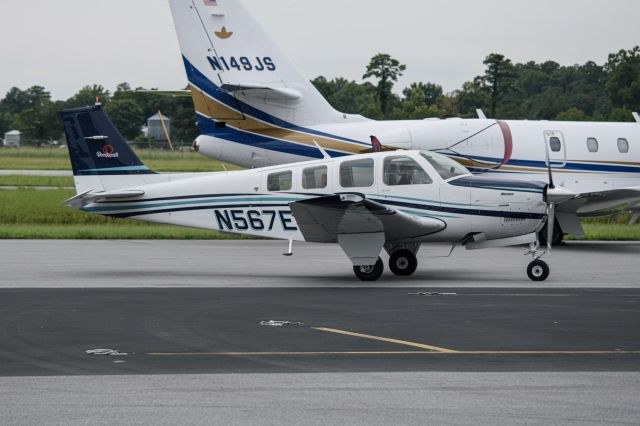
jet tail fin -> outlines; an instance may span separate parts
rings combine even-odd
[[[269,124],[303,126],[340,121],[346,118],[331,106],[309,80],[302,75],[255,20],[239,0],[170,0],[171,9],[188,79],[199,121],[213,120],[226,122],[229,126],[251,129]]]

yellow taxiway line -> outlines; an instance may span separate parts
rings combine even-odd
[[[297,351],[233,352],[164,352],[148,353],[144,355],[153,356],[241,356],[250,357],[273,356],[369,356],[416,355],[495,355],[499,356],[538,355],[640,355],[640,350],[457,350],[408,341],[371,335],[324,327],[312,327],[314,330],[331,333],[379,341],[417,348],[422,350],[387,351]]]
[[[358,333],[342,330],[323,327],[313,327],[313,329],[320,331],[351,336],[356,337],[385,342],[414,347],[436,352],[445,353],[456,353],[456,350],[445,348],[413,342],[389,338],[370,335]]]
[[[528,351],[524,350],[518,351],[463,351],[441,352],[420,350],[422,351],[327,351],[289,352],[284,351],[280,352],[206,352],[144,353],[148,356],[225,356],[245,356],[249,357],[256,356],[356,356],[379,355],[383,356],[394,355],[513,355],[609,355],[640,355],[640,351],[615,351],[607,350],[585,351],[548,351],[534,350]]]

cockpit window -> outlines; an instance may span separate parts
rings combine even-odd
[[[389,186],[411,185],[430,184],[434,182],[418,163],[410,157],[404,156],[394,156],[385,158],[383,172],[383,180],[385,184]]]
[[[424,151],[419,154],[426,159],[435,169],[441,177],[445,180],[464,175],[471,174],[468,169],[457,162],[445,156],[430,152],[424,152]]]

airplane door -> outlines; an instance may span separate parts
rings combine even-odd
[[[544,132],[546,155],[545,164],[547,165],[551,164],[552,168],[561,168],[566,166],[566,145],[564,135],[559,131],[551,131],[549,130]]]

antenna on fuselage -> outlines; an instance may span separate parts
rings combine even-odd
[[[640,114],[637,112],[633,112],[632,114],[634,118],[637,123],[640,123]]]
[[[315,145],[322,154],[323,155],[323,159],[329,159],[333,158],[325,151],[323,147],[319,145],[315,139],[313,141]]]

